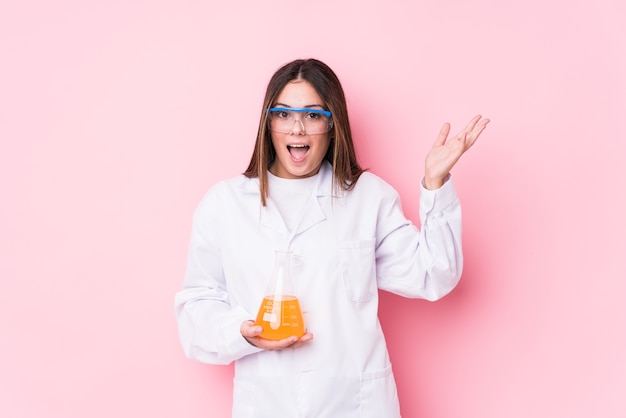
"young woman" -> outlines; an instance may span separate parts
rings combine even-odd
[[[290,61],[271,77],[265,96],[255,147],[249,166],[243,174],[215,184],[203,198],[194,215],[187,270],[182,290],[176,294],[175,308],[182,345],[187,357],[206,363],[227,364],[235,361],[233,417],[354,417],[391,418],[401,416],[392,368],[378,317],[378,288],[410,298],[440,299],[454,288],[462,273],[461,209],[449,172],[461,155],[473,145],[489,121],[477,115],[461,133],[449,138],[450,125],[445,123],[426,160],[420,198],[421,230],[404,217],[397,192],[382,179],[362,169],[356,159],[344,94],[338,78],[326,64],[314,59]],[[260,337],[263,327],[254,323],[274,262],[274,251],[291,251],[297,295],[305,317],[307,333],[275,341]]]

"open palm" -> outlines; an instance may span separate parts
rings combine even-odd
[[[424,184],[427,189],[435,189],[441,187],[446,177],[452,168],[460,158],[476,141],[489,122],[489,119],[484,119],[481,115],[476,115],[463,130],[453,137],[448,138],[450,130],[450,123],[445,123],[442,127],[438,137],[427,155],[425,163],[425,171]]]

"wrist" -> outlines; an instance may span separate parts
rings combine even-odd
[[[445,177],[441,178],[434,178],[424,177],[423,181],[423,185],[426,189],[431,190],[435,190],[440,188],[443,186]]]

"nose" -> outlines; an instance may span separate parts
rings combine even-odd
[[[290,133],[296,135],[305,135],[306,133],[304,125],[301,119],[297,117],[295,118],[294,119],[294,123],[292,127],[292,129]]]

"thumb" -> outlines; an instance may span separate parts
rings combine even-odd
[[[249,320],[243,322],[240,327],[240,331],[242,335],[243,336],[249,338],[255,337],[259,335],[262,331],[262,327],[254,324],[253,320]]]

